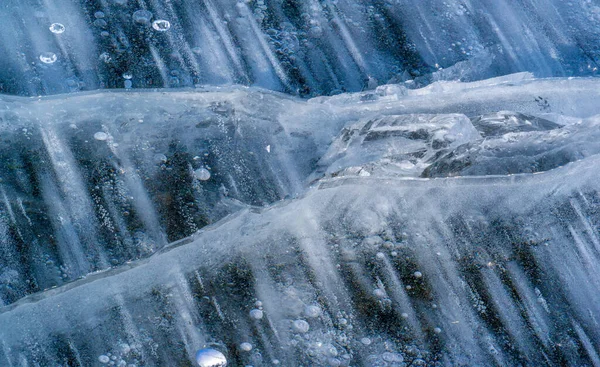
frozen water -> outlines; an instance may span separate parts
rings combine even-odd
[[[141,2],[124,0],[39,2],[16,0],[3,0],[0,22],[3,26],[2,55],[0,62],[0,84],[2,93],[36,96],[74,91],[66,81],[73,78],[80,79],[76,90],[95,90],[99,88],[124,88],[120,75],[129,68],[134,72],[140,86],[145,88],[194,86],[202,84],[227,85],[234,83],[261,87],[308,97],[371,89],[393,82],[410,89],[441,80],[472,81],[516,72],[529,71],[540,77],[596,76],[599,72],[599,52],[600,20],[597,2],[585,0],[546,0],[541,7],[538,0],[458,1],[432,0],[399,0],[373,1],[343,0],[331,2],[284,1],[270,2],[229,0],[194,1],[190,0]],[[61,63],[50,72],[39,65],[30,65],[45,50],[61,51]],[[57,21],[68,28],[61,37],[49,37],[48,26]],[[164,35],[152,29],[152,21],[167,20],[172,26]],[[111,59],[107,64],[96,62],[104,52]],[[169,77],[172,69],[180,73],[177,83]]]
[[[81,366],[106,365],[167,366],[175,365],[288,366],[434,366],[441,365],[514,366],[521,365],[572,366],[594,365],[600,358],[600,320],[599,164],[600,82],[594,78],[538,80],[526,73],[470,83],[438,82],[417,90],[389,84],[361,92],[305,100],[256,88],[212,87],[173,91],[111,91],[36,98],[0,96],[0,175],[0,365]],[[210,169],[210,179],[202,181],[196,172]]]

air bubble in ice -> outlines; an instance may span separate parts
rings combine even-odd
[[[209,171],[205,168],[200,168],[194,171],[194,175],[198,180],[205,181],[209,179],[210,179],[211,175]]]
[[[168,159],[167,158],[164,154],[159,154],[161,153],[154,155],[153,159],[156,164],[161,164],[166,163]]]
[[[107,26],[107,22],[103,19],[99,18],[100,19],[96,19],[93,23],[93,25],[98,27],[103,28]]]
[[[415,278],[420,278],[422,277],[422,273],[418,271],[415,271],[417,272],[413,272],[415,273],[413,274]]]
[[[223,367],[227,365],[227,361],[225,355],[219,351],[215,349],[209,348],[199,350],[196,354],[196,361],[199,367]]]
[[[305,308],[304,313],[307,317],[314,318],[319,317],[321,314],[321,308],[318,306],[314,305],[310,305]]]
[[[100,19],[105,17],[105,13],[101,11],[98,11],[94,13],[94,17]]]
[[[256,319],[254,320],[259,320],[263,318],[263,311],[262,311],[258,309],[254,309],[249,312],[251,318]]]
[[[119,346],[122,354],[126,355],[130,353],[131,349],[131,348],[128,344],[124,343]]]
[[[402,313],[401,316],[402,318],[406,319],[410,316],[406,313]]]
[[[367,337],[362,337],[364,338],[361,338],[360,342],[365,345],[367,345],[367,346],[371,344],[371,339]]]
[[[244,342],[240,344],[240,349],[243,351],[250,351],[252,350],[252,346],[251,344],[247,342]]]
[[[110,362],[110,358],[106,355],[101,355],[98,357],[98,361],[101,363],[106,364]]]
[[[132,15],[132,19],[137,23],[144,24],[148,24],[153,16],[152,12],[151,12],[147,10],[142,9],[135,11]]]
[[[441,333],[442,329],[441,331],[441,328],[437,327],[433,329],[434,333],[438,334]]]
[[[399,363],[404,361],[404,359],[402,355],[398,353],[386,352],[385,351],[382,355],[382,359],[387,362],[394,363]]]
[[[128,72],[124,72],[126,73],[123,73],[122,77],[127,80],[129,80],[133,78],[133,77],[132,73]]]
[[[54,23],[50,25],[49,29],[52,33],[59,34],[63,33],[65,30],[65,26],[59,23]]]
[[[376,297],[380,298],[384,298],[386,295],[385,291],[383,289],[377,288],[373,290],[373,293]]]
[[[127,90],[128,89],[132,88],[132,81],[127,79],[127,80],[124,81],[124,86]]]
[[[159,20],[155,20],[152,24],[153,29],[154,29],[157,31],[163,32],[169,30],[171,26],[170,22],[166,20],[160,19]]]
[[[55,53],[51,52],[45,52],[41,54],[40,54],[39,58],[41,62],[45,63],[46,64],[51,64],[57,61],[57,56]]]
[[[94,135],[94,139],[101,141],[104,141],[108,139],[108,134],[104,132],[96,132]]]
[[[310,327],[308,323],[304,320],[295,320],[293,323],[293,330],[299,333],[304,333],[308,332]]]

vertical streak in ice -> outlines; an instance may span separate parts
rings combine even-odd
[[[592,241],[595,247],[596,251],[600,254],[600,241],[597,236],[592,227],[587,217],[583,214],[582,209],[578,202],[574,199],[571,199],[570,202],[573,208],[577,214],[580,220],[584,227],[586,232]]]
[[[399,304],[402,312],[408,314],[408,321],[417,337],[422,340],[421,326],[417,319],[413,306],[408,296],[405,291],[405,287],[401,280],[397,276],[397,275],[389,261],[386,255],[383,261],[385,269],[385,279],[389,287],[387,287],[387,291],[392,297],[395,302]]]
[[[573,325],[579,339],[585,350],[592,362],[594,367],[600,367],[600,358],[598,354],[594,345],[588,336],[579,324],[573,319],[571,321]]]
[[[75,160],[70,151],[60,139],[55,131],[50,126],[40,130],[43,141],[55,172],[55,176],[66,202],[68,206],[68,214],[76,229],[77,237],[85,240],[86,247],[94,250],[100,257],[100,262],[102,267],[107,267],[108,263],[103,254],[97,246],[97,234],[95,228],[95,216],[89,196],[77,167]]]
[[[245,82],[249,82],[249,78],[244,69],[243,64],[237,53],[230,33],[223,25],[222,21],[217,12],[211,0],[204,0],[204,3],[208,11],[211,20],[220,37],[223,44],[229,56],[232,61],[234,66],[237,73]]]
[[[517,307],[518,303],[514,301],[506,287],[496,273],[490,269],[483,268],[480,273],[483,281],[490,295],[496,311],[500,318],[504,327],[511,337],[511,341],[520,351],[529,363],[533,362],[531,358],[536,358],[538,354],[531,342],[532,340],[531,335],[523,321],[520,311]]]
[[[12,367],[14,366],[12,362],[11,361],[10,355],[9,353],[10,351],[7,346],[5,340],[1,339],[2,345],[2,350],[3,356],[4,354],[4,360],[7,363],[7,367]],[[2,363],[3,359],[0,359],[0,363],[1,361]]]
[[[171,30],[165,33],[169,43],[169,49],[173,51],[172,55],[174,55],[182,66],[186,65],[185,60],[192,70],[196,75],[200,74],[200,67],[196,60],[196,59],[191,50],[182,33],[182,28],[178,21],[178,17],[170,1],[161,2],[166,10],[167,19],[170,19],[171,25]],[[182,49],[183,55],[177,50]]]
[[[139,215],[144,225],[145,230],[151,233],[151,238],[156,241],[159,241],[159,247],[164,247],[167,243],[167,236],[162,229],[154,206],[142,181],[127,154],[121,154],[118,147],[113,144],[108,145],[113,154],[118,157],[121,164],[121,168],[125,171],[124,178],[125,183],[134,198],[133,205],[136,210],[137,215]]]
[[[167,70],[163,61],[158,51],[154,45],[150,44],[149,47],[150,51],[160,73],[163,83],[162,87],[168,87],[168,75]]]
[[[119,315],[123,321],[123,330],[126,335],[127,333],[129,343],[135,342],[136,344],[141,342],[143,338],[142,337],[131,313],[127,308],[125,303],[125,299],[121,293],[115,295],[115,300],[118,306]],[[143,349],[138,352],[143,353]],[[140,356],[143,358],[144,356]]]
[[[340,18],[336,10],[331,3],[328,3],[328,6],[333,17],[333,21],[337,26],[340,31],[343,40],[350,54],[362,73],[369,76],[369,71],[360,51],[356,45],[348,29],[345,24]]]
[[[250,11],[245,3],[238,3],[237,6],[240,11],[250,25],[254,34],[260,45],[264,54],[267,58],[271,64],[276,74],[282,83],[288,90],[292,90],[290,83],[288,78],[276,57],[273,53],[265,39],[263,34],[258,25],[254,17]]]
[[[22,237],[22,236],[18,227],[15,215],[9,200],[6,194],[5,190],[3,186],[0,186],[0,190],[2,194],[3,200],[4,203],[9,214],[10,220],[11,218],[11,223],[14,225],[18,232],[20,237]]]
[[[187,354],[191,358],[193,358],[196,352],[198,347],[205,344],[205,340],[201,336],[198,330],[197,321],[199,317],[194,310],[194,300],[188,283],[181,269],[177,269],[175,277],[176,279],[177,287],[173,290],[174,292],[173,302],[177,312],[178,317],[177,328],[182,340],[183,340]]]

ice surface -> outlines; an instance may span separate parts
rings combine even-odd
[[[528,71],[540,76],[598,76],[600,57],[600,6],[593,0],[454,0],[387,0],[369,1],[347,0],[325,1],[291,0],[274,1],[206,0],[139,1],[129,0],[59,0],[42,2],[31,0],[3,0],[0,15],[0,53],[0,92],[33,96],[103,88],[153,88],[238,83],[309,96],[373,89],[382,84],[407,82],[409,88],[441,80],[477,80],[510,73]],[[38,57],[49,51],[57,57],[55,62],[48,64]],[[132,72],[132,82],[125,84],[120,76],[125,72]]]
[[[598,146],[600,81],[593,79],[532,79],[529,73],[472,83],[437,82],[423,89],[408,90],[403,85],[389,85],[365,92],[303,100],[255,88],[207,88],[174,92],[105,92],[41,98],[1,97],[0,186],[0,356],[0,366],[99,366],[108,364],[144,366],[194,365],[199,349],[209,348],[224,354],[230,366],[530,366],[590,366],[600,362],[600,270]]]

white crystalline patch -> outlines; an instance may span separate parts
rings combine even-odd
[[[104,132],[96,132],[94,135],[94,139],[101,141],[104,141],[108,139],[108,134]]]
[[[57,56],[55,53],[51,52],[45,52],[41,54],[40,54],[39,58],[41,62],[45,63],[46,64],[52,64],[57,61]]]
[[[59,34],[63,33],[65,31],[65,27],[63,24],[59,23],[54,23],[50,25],[49,29],[52,33]]]
[[[152,28],[157,31],[162,32],[164,32],[170,29],[171,25],[169,21],[160,19],[159,20],[155,20],[152,24]]]

